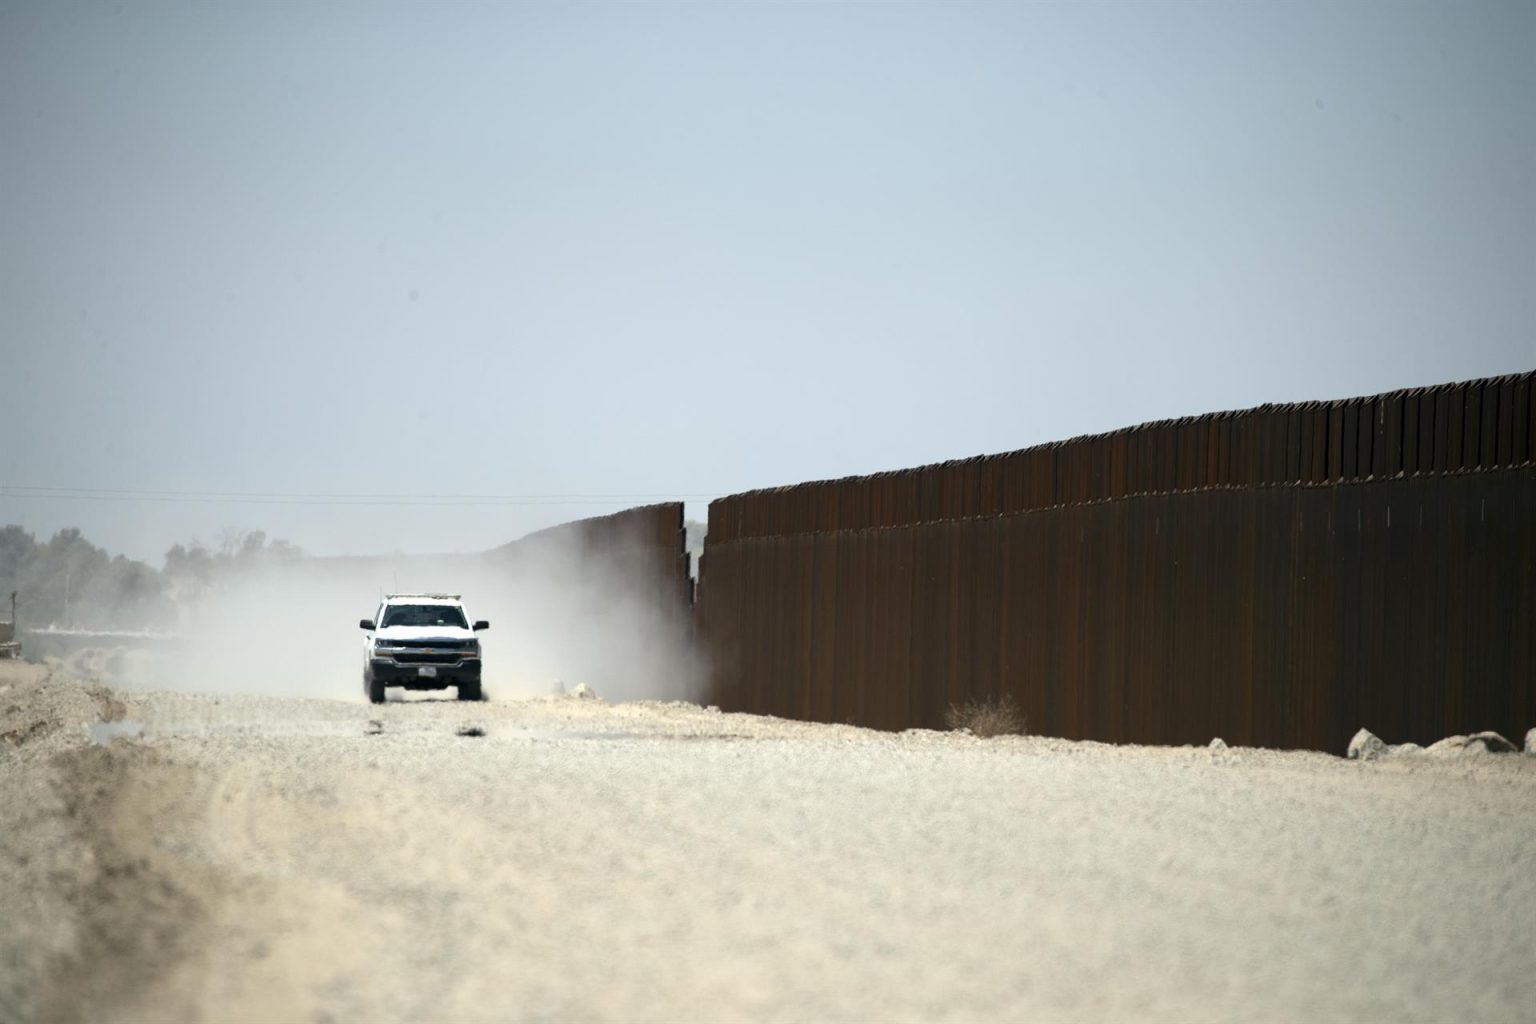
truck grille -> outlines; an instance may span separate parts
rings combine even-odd
[[[405,647],[415,649],[450,650],[455,651],[466,649],[472,645],[474,641],[444,639],[442,640],[384,640],[379,642],[386,646]]]
[[[458,662],[461,657],[458,653],[420,652],[399,653],[392,655],[397,663],[420,664],[452,664]]]

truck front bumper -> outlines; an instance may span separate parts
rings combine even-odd
[[[390,658],[374,658],[369,660],[369,672],[372,679],[388,686],[401,686],[414,689],[439,689],[464,683],[479,684],[481,677],[481,661],[477,659],[462,659],[454,663],[440,664],[402,663]]]

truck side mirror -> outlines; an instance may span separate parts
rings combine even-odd
[[[473,625],[473,631],[480,631],[488,629],[490,625],[489,620],[476,620]]]
[[[364,630],[372,631],[376,629],[375,622],[370,619],[362,619],[359,623],[360,628]]]

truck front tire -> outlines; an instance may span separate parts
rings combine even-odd
[[[369,702],[376,704],[383,704],[386,699],[386,688],[383,681],[371,676],[365,676],[365,684]]]

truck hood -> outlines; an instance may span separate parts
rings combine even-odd
[[[470,640],[476,638],[476,634],[470,629],[447,626],[393,626],[375,630],[375,640],[402,641],[457,640]]]

